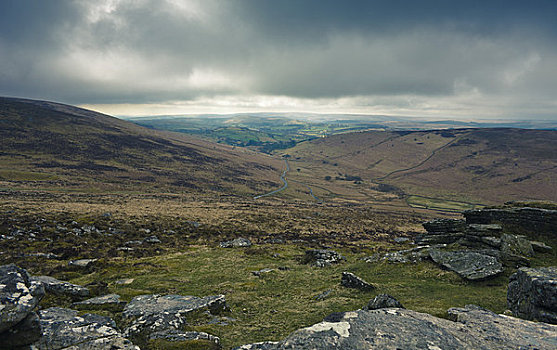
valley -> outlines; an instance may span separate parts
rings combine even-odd
[[[478,239],[468,231],[428,236],[423,222],[442,218],[461,226],[462,211],[513,202],[509,208],[535,206],[554,214],[557,183],[557,131],[512,129],[367,130],[305,139],[266,155],[253,146],[242,147],[220,143],[193,135],[150,129],[98,113],[51,102],[2,98],[0,102],[0,265],[16,264],[33,276],[46,276],[87,288],[90,298],[118,294],[123,305],[144,295],[189,296],[226,299],[226,308],[220,311],[200,310],[173,321],[185,323],[160,337],[133,334],[136,326],[113,306],[79,306],[81,315],[88,312],[112,319],[116,329],[143,349],[230,349],[253,342],[280,341],[301,327],[307,327],[333,315],[361,308],[375,296],[384,293],[395,296],[407,309],[445,319],[449,308],[474,304],[498,313],[509,313],[506,295],[510,277],[518,266],[506,263],[495,276],[481,280],[468,280],[430,259],[437,254],[415,242],[444,239],[448,236]],[[36,308],[41,316],[52,307],[75,308],[85,297],[47,291]],[[556,249],[547,248],[531,256],[516,259],[536,269],[557,264]],[[494,235],[526,234],[536,247],[557,247],[555,236],[513,230],[510,225]],[[371,290],[350,289],[340,283],[344,272],[351,272],[374,286]],[[473,250],[476,240],[434,244],[432,249]],[[336,261],[322,265],[308,261],[310,252],[334,256]],[[490,236],[487,242],[493,244],[504,239]],[[492,255],[495,249],[482,247]]]

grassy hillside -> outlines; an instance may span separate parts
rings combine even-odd
[[[331,136],[327,138],[304,142],[284,153],[291,159],[291,167],[299,170],[292,172],[290,178],[317,188],[322,188],[321,195],[325,198],[343,197],[377,199],[389,194],[393,197],[403,197],[410,204],[417,207],[445,208],[459,210],[479,204],[499,203],[510,200],[557,200],[557,131],[513,129],[459,129],[455,130],[412,131],[372,131]]]
[[[245,194],[259,193],[278,186],[281,163],[269,157],[245,149],[237,150],[225,145],[218,145],[186,135],[146,129],[129,122],[98,113],[70,106],[50,102],[5,98],[0,98],[0,187],[7,188],[75,189],[87,191],[209,191],[214,193]]]

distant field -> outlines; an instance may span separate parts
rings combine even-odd
[[[410,207],[438,210],[456,212],[461,212],[465,210],[475,209],[482,206],[469,203],[453,201],[449,201],[436,198],[431,198],[413,195],[411,195],[406,198],[406,200]]]

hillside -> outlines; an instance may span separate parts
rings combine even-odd
[[[279,175],[283,164],[269,157],[244,149],[235,149],[229,146],[215,144],[182,134],[150,130],[119,119],[84,109],[50,102],[7,98],[0,98],[0,188],[77,189],[87,191],[115,190],[172,192],[197,191],[232,194],[251,194],[263,192],[279,186]]]
[[[291,179],[314,186],[324,198],[343,197],[365,199],[381,198],[388,192],[395,196],[404,196],[408,203],[417,207],[423,206],[438,207],[455,205],[490,204],[513,200],[557,200],[557,131],[542,130],[496,129],[469,129],[418,131],[372,131],[338,135],[301,143],[284,153],[291,158],[291,167],[299,169],[291,174]]]

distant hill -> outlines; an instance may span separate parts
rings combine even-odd
[[[301,169],[292,174],[292,179],[324,189],[320,195],[332,197],[344,195],[337,189],[341,185],[355,193],[368,198],[380,197],[385,192],[405,197],[410,205],[443,208],[443,201],[467,203],[492,204],[513,200],[548,200],[557,201],[557,131],[502,128],[487,129],[465,129],[418,131],[371,131],[338,135],[304,142],[284,152],[291,158],[291,167]]]
[[[283,166],[282,162],[246,149],[238,149],[205,141],[188,135],[147,129],[129,122],[85,109],[51,102],[9,98],[0,98],[0,188],[34,188],[75,189],[95,191],[113,190],[154,191],[191,191],[236,194],[249,194],[260,193],[279,186],[279,176]]]

